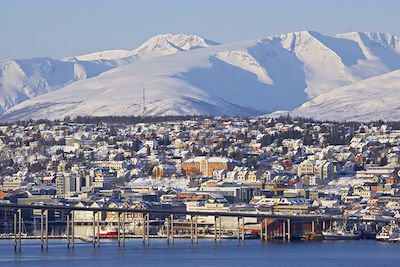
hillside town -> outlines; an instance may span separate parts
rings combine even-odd
[[[386,220],[396,227],[400,219],[400,128],[398,123],[350,123],[322,122],[290,117],[245,119],[222,117],[195,117],[170,120],[162,119],[146,122],[62,121],[32,121],[4,124],[0,126],[0,203],[55,205],[68,205],[82,207],[111,207],[189,211],[266,213],[295,215],[310,214],[344,215],[349,218],[361,218],[367,220]],[[162,235],[166,221],[165,216],[152,215],[153,234]],[[104,229],[116,224],[116,212],[103,212],[100,219]],[[92,212],[75,212],[75,222],[84,226],[90,224],[93,219]],[[2,210],[0,214],[1,232],[6,234],[12,222],[12,215]],[[208,215],[199,220],[200,233],[212,233],[213,219]],[[184,235],[188,225],[189,217],[176,217],[175,233]],[[140,234],[140,227],[136,230],[134,225],[140,225],[143,218],[135,213],[125,219],[132,224],[131,234]],[[221,223],[225,235],[232,234],[237,221],[225,217]],[[243,224],[244,230],[251,235],[261,222],[248,218]],[[65,221],[65,214],[55,212],[49,216],[52,222]],[[38,213],[24,214],[24,221],[36,221]],[[380,225],[379,231],[383,231],[390,224]],[[344,227],[344,225],[329,225],[330,230],[335,227]],[[371,230],[375,237],[378,226]],[[365,224],[363,229],[370,229],[371,225]]]

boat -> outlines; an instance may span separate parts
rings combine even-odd
[[[107,227],[103,227],[100,229],[99,236],[102,237],[108,238],[117,237],[118,233],[118,227],[112,226],[105,226]]]
[[[323,239],[323,236],[318,234],[312,233],[308,233],[304,234],[301,238],[301,240],[305,240],[309,241],[314,240],[319,240]]]
[[[398,233],[397,236],[391,236],[388,240],[388,242],[400,242],[400,236]]]
[[[400,228],[397,224],[393,223],[392,223],[382,227],[382,229],[376,236],[376,240],[387,242],[400,242]]]
[[[338,230],[322,231],[322,234],[325,240],[355,240],[360,239],[360,235],[358,232],[339,229]]]
[[[388,241],[390,237],[389,232],[383,229],[385,228],[382,228],[382,230],[382,231],[376,234],[376,235],[375,239],[379,241]]]
[[[93,242],[93,238],[88,236],[87,237],[83,236],[79,236],[78,239],[82,241],[87,243],[91,243]]]
[[[237,232],[232,233],[232,235],[226,236],[225,239],[254,239],[258,239],[260,238],[259,233],[254,233],[250,231],[246,231],[245,233],[240,233],[240,234]]]

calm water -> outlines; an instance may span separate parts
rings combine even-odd
[[[188,240],[175,240],[174,245],[168,246],[165,240],[150,240],[150,247],[143,247],[141,241],[137,240],[127,241],[125,249],[119,247],[115,242],[103,242],[100,248],[94,249],[91,244],[77,243],[74,250],[67,250],[63,240],[49,240],[49,252],[40,251],[39,241],[23,240],[22,253],[14,253],[12,241],[0,241],[0,266],[25,266],[34,267],[55,266],[59,267],[66,266],[102,267],[142,266],[161,266],[165,267],[172,266],[205,266],[232,267],[241,266],[245,267],[266,266],[366,266],[400,266],[400,244],[381,243],[372,240],[354,241],[295,242],[287,243],[272,242],[262,243],[258,240],[248,240],[240,243],[236,240],[223,240],[221,244],[216,244],[211,240],[199,240],[198,244],[193,244]]]

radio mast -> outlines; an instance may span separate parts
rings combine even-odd
[[[145,88],[142,84],[142,97],[143,95],[142,104],[143,104],[142,117],[145,117],[146,108],[145,95]]]

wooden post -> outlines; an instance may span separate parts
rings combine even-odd
[[[149,245],[150,235],[150,214],[148,214],[150,213],[146,214],[147,228],[146,226],[147,230],[147,234],[146,232],[147,238],[147,245]]]
[[[312,226],[311,224],[312,228],[311,226],[312,229],[311,230],[314,235],[315,233],[315,221],[312,221]]]
[[[66,227],[67,243],[67,248],[71,247],[70,246],[70,215],[68,212],[67,217]]]
[[[171,238],[173,244],[174,242],[174,218],[173,214],[170,215],[171,219],[170,221],[171,223]]]
[[[49,224],[49,210],[46,209],[45,212],[45,247],[47,251],[48,249],[48,240]]]
[[[219,216],[219,229],[218,233],[219,237],[217,238],[219,238],[219,242],[221,242],[222,228],[222,223],[221,216]]]
[[[264,240],[267,241],[268,241],[268,218],[265,218],[265,236]]]
[[[260,224],[260,240],[263,241],[264,239],[263,229],[264,229],[263,223],[263,219],[261,219]]]
[[[146,239],[146,216],[147,216],[146,214],[142,214],[142,232],[143,230],[142,235],[142,239],[143,239],[142,241],[144,246]]]
[[[237,238],[240,242],[240,237],[241,233],[240,228],[240,217],[237,217],[237,229],[238,235],[237,233]]]
[[[287,226],[288,224],[287,229],[287,238],[289,242],[291,239],[291,220],[289,219],[287,219]]]
[[[40,232],[41,238],[40,236],[41,244],[41,250],[43,250],[44,246],[44,212],[45,211],[41,210],[40,226]]]
[[[196,214],[195,219],[195,239],[197,243],[198,241],[198,217]]]
[[[217,218],[218,217],[214,216],[214,240],[216,243],[217,239]]]
[[[96,247],[96,213],[97,212],[93,211],[93,220],[92,233],[93,241],[92,239],[93,243],[93,247]]]
[[[120,236],[121,226],[121,220],[120,216],[121,214],[122,213],[118,212],[118,219],[117,234],[118,246],[121,246],[121,240]]]
[[[72,210],[71,215],[72,219],[71,217],[72,221],[71,219],[72,240],[72,248],[74,248],[75,238],[75,219],[74,210]]]
[[[190,215],[190,237],[192,243],[193,241],[194,236],[193,221],[193,215]]]
[[[18,209],[19,223],[18,229],[19,237],[18,236],[19,242],[19,246],[18,250],[21,251],[22,241],[22,210],[20,209]]]
[[[245,240],[245,231],[244,227],[245,223],[245,219],[246,218],[242,217],[242,228],[241,226],[242,230],[242,238],[241,236],[242,240]]]
[[[124,211],[123,216],[123,222],[122,229],[123,227],[123,232],[122,239],[124,248],[125,246],[125,229],[126,231],[125,225],[125,221],[126,217],[125,219],[126,215]]]
[[[167,242],[169,245],[169,214],[166,219],[167,219],[166,223],[167,223],[166,229],[167,233],[166,231],[167,237]]]
[[[16,253],[17,249],[17,212],[18,211],[14,210],[14,226],[13,224],[14,228],[14,250]]]
[[[286,239],[286,227],[284,219],[282,222],[282,235],[284,242]]]
[[[97,242],[98,242],[97,246],[100,247],[100,217],[101,213],[99,210],[97,213]]]

